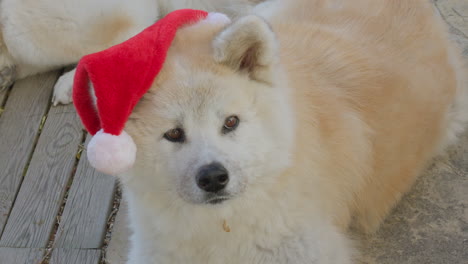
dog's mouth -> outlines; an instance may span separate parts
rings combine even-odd
[[[206,204],[211,204],[213,205],[220,204],[230,199],[231,197],[223,195],[224,196],[220,196],[216,195],[217,196],[208,197],[205,201]]]

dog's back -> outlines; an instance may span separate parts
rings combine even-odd
[[[312,115],[306,116],[300,113],[310,113],[310,108],[314,107],[319,119],[323,120],[318,126],[322,133],[322,140],[331,153],[330,171],[337,187],[339,203],[348,205],[334,213],[339,224],[346,227],[355,215],[358,225],[368,232],[374,231],[397,201],[409,188],[433,156],[449,143],[453,143],[456,136],[465,127],[468,114],[465,72],[459,51],[450,41],[445,26],[429,1],[413,0],[359,0],[355,1],[333,0],[320,0],[314,1],[297,0],[280,3],[260,12],[272,25],[281,40],[282,58],[286,65],[296,92],[298,114],[304,123],[313,119]],[[367,134],[363,139],[354,135]],[[337,164],[341,164],[341,173],[336,168]]]

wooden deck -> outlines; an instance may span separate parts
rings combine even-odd
[[[87,136],[72,105],[52,107],[50,102],[54,85],[60,75],[58,71],[32,77],[19,81],[9,90],[0,92],[0,258],[0,264],[101,264],[108,219],[112,211],[116,189],[116,178],[98,173],[92,169],[86,161],[83,149]]]

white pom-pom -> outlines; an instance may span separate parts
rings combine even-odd
[[[135,161],[136,155],[136,146],[132,138],[124,131],[119,135],[117,136],[106,133],[101,128],[93,137],[89,143],[87,149],[87,156],[90,163],[95,169],[103,173],[116,176],[126,171],[132,167]]]
[[[225,25],[231,23],[231,22],[230,18],[225,15],[225,14],[213,12],[210,12],[205,19],[206,22],[216,24]]]

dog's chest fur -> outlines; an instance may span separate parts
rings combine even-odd
[[[325,263],[319,257],[319,250],[331,247],[322,242],[333,243],[341,243],[341,237],[334,233],[327,223],[321,222],[311,215],[313,210],[300,210],[305,204],[299,201],[300,196],[289,195],[288,199],[280,201],[269,198],[267,193],[257,193],[255,197],[250,197],[246,199],[255,199],[255,202],[243,200],[230,201],[228,205],[218,208],[213,207],[195,208],[165,201],[156,194],[147,196],[143,199],[134,197],[132,190],[126,190],[129,195],[130,214],[136,236],[132,237],[134,250],[132,254],[138,254],[139,263],[186,263],[227,264],[250,263],[266,264],[283,263]],[[337,260],[343,257],[337,254]]]

